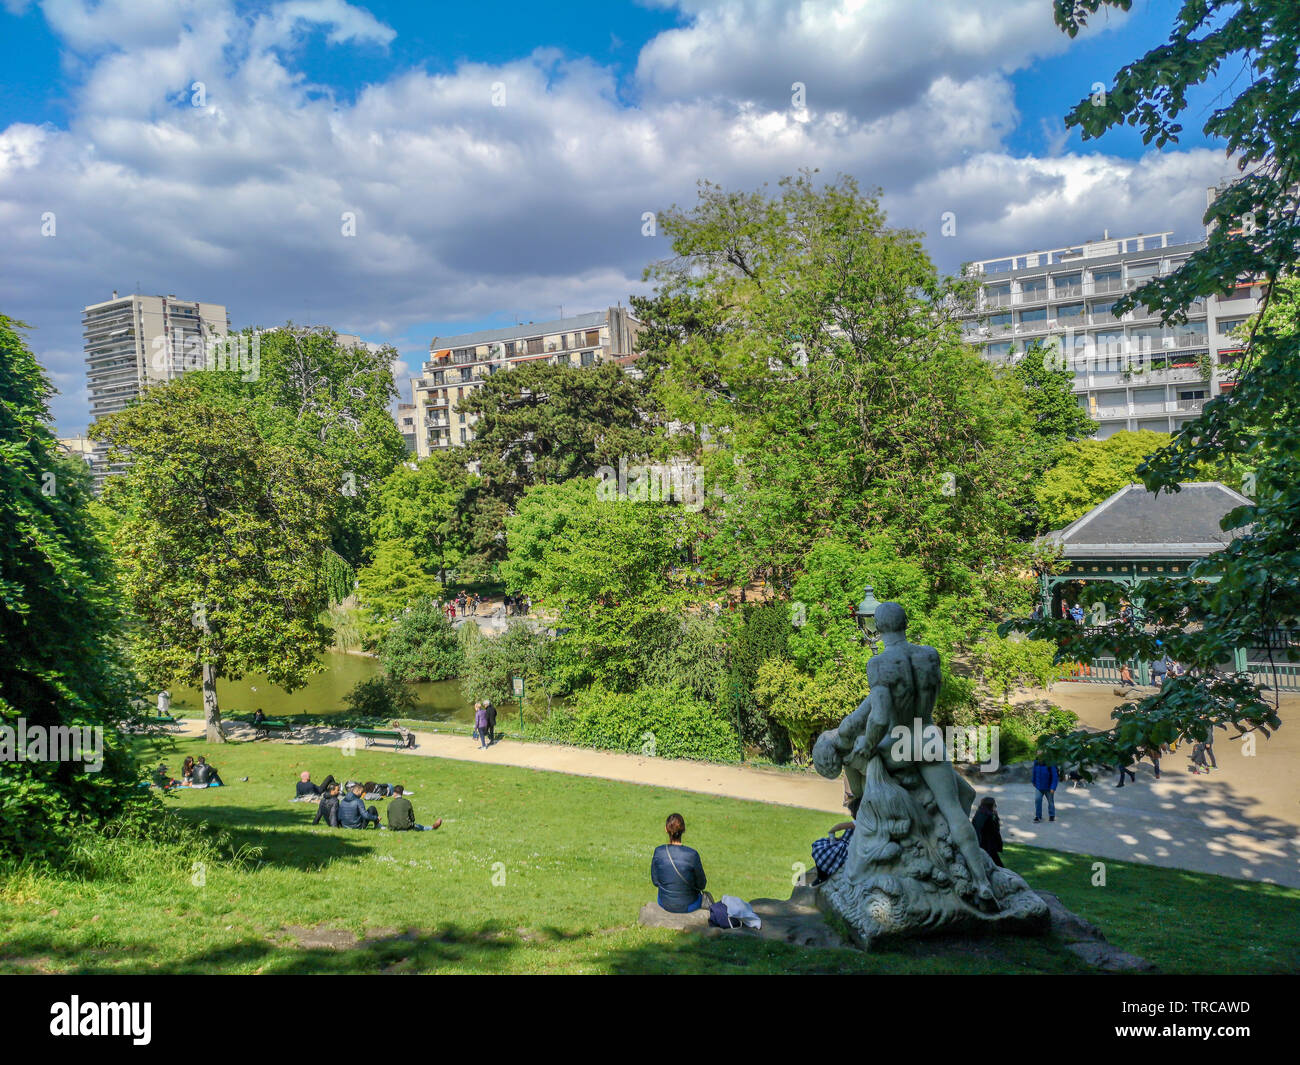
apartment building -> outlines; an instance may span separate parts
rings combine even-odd
[[[411,380],[415,414],[416,454],[423,458],[435,451],[466,444],[473,439],[473,415],[457,411],[458,404],[493,374],[530,362],[543,360],[557,365],[592,366],[611,361],[627,366],[636,358],[636,341],[642,326],[621,307],[609,307],[604,310],[550,321],[434,338],[421,376]]]
[[[86,306],[83,311],[83,332],[91,421],[122,410],[148,386],[175,379],[201,362],[210,338],[230,334],[229,316],[225,305],[178,299],[175,295],[151,296],[136,294],[121,297],[114,291],[110,300]],[[108,474],[104,444],[97,444],[91,459],[97,491]]]
[[[963,316],[963,335],[994,363],[1011,364],[1035,341],[1055,344],[1074,374],[1074,395],[1098,424],[1096,436],[1101,439],[1123,430],[1174,431],[1197,417],[1206,400],[1233,387],[1232,369],[1242,350],[1238,330],[1258,310],[1266,287],[1248,278],[1231,290],[1193,304],[1183,325],[1162,325],[1157,314],[1140,307],[1120,317],[1112,311],[1117,299],[1154,278],[1175,272],[1205,240],[1175,241],[1171,231],[1083,243],[976,262],[966,268],[980,283],[976,308]]]

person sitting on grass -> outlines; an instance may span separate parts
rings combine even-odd
[[[195,764],[195,760],[193,756],[186,756],[183,762],[182,767],[181,780],[187,784],[192,781]]]
[[[321,788],[310,780],[310,772],[304,771],[300,775],[296,788],[295,799],[305,801],[311,801],[318,800],[321,794]]]
[[[426,831],[436,830],[442,825],[441,817],[431,825],[425,826],[416,823],[412,803],[405,797],[403,785],[398,784],[393,787],[393,797],[388,806],[387,812],[388,826],[390,830],[401,831],[405,830]]]
[[[682,844],[681,838],[685,830],[684,817],[674,812],[666,819],[665,826],[669,842],[656,847],[652,858],[651,882],[658,890],[657,901],[661,908],[672,913],[690,913],[707,904],[711,905],[713,900],[704,890],[707,880],[698,851]]]
[[[813,842],[811,850],[816,872],[815,886],[825,882],[844,865],[848,855],[849,845],[854,833],[855,820],[848,820],[837,824],[830,829],[827,836]],[[853,796],[846,803],[852,818],[856,818],[860,798]]]
[[[314,826],[324,820],[328,827],[336,828],[340,827],[339,815],[340,803],[340,785],[335,782],[324,788],[320,798],[317,813],[312,822]]]
[[[151,775],[151,783],[165,792],[179,786],[177,781],[170,777],[166,764],[160,764]]]
[[[197,786],[220,787],[224,784],[215,767],[207,763],[205,756],[199,756],[193,771],[193,784]]]
[[[378,828],[380,819],[377,809],[373,804],[367,808],[364,802],[364,784],[354,784],[349,793],[343,796],[339,805],[339,820],[342,827],[353,829],[363,829],[371,825]]]

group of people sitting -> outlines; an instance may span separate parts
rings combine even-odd
[[[441,817],[429,826],[416,823],[414,809],[402,784],[348,781],[341,785],[331,774],[319,785],[311,781],[310,772],[302,772],[296,787],[295,801],[314,801],[318,807],[312,826],[324,821],[327,826],[334,828],[364,829],[368,827],[398,831],[430,831],[438,829],[442,823]],[[386,826],[382,824],[377,806],[365,802],[388,799]]]
[[[205,756],[200,756],[196,759],[192,756],[186,756],[183,763],[180,778],[171,777],[166,764],[160,764],[152,773],[150,783],[165,791],[180,787],[206,788],[223,786],[223,782],[215,767],[207,763]]]

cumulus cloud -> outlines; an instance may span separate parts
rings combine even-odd
[[[8,247],[0,272],[9,312],[34,324],[37,353],[59,376],[58,420],[70,432],[85,425],[79,342],[79,310],[114,289],[162,292],[227,304],[235,324],[318,323],[398,343],[404,367],[419,368],[432,327],[536,319],[603,306],[642,289],[641,268],[667,252],[663,239],[642,237],[642,213],[693,202],[698,179],[751,188],[810,166],[883,187],[893,223],[927,230],[939,265],[1077,241],[1103,225],[1135,231],[1195,227],[1206,183],[1223,176],[1222,157],[1210,152],[1167,153],[1137,162],[1095,154],[1016,159],[1004,147],[1019,118],[1008,71],[1065,46],[1039,0],[971,0],[918,5],[908,0],[787,5],[748,0],[681,4],[687,23],[650,41],[628,83],[600,63],[543,49],[502,64],[463,63],[448,74],[397,68],[345,101],[305,78],[293,58],[309,33],[338,49],[387,47],[394,32],[361,8],[336,0],[289,0],[253,14],[229,0],[46,0],[42,10],[62,45],[75,87],[67,128],[17,122],[0,131],[0,222]],[[938,239],[939,215],[957,213],[957,237]],[[806,81],[807,107],[793,107],[789,85]],[[57,220],[57,236],[41,232],[47,213]]]

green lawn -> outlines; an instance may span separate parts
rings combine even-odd
[[[734,937],[714,940],[636,927],[636,911],[652,895],[647,868],[665,816],[675,809],[688,820],[687,841],[702,851],[712,890],[748,897],[788,897],[795,862],[808,862],[808,845],[835,820],[827,814],[552,773],[376,752],[346,758],[336,749],[257,742],[209,750],[228,787],[179,793],[166,801],[184,815],[228,830],[236,847],[261,849],[259,858],[196,869],[184,850],[122,844],[128,871],[87,879],[20,873],[0,880],[0,972],[344,972],[413,971],[464,972],[1077,972],[1073,956],[1037,940],[999,940],[941,953],[922,946],[868,955],[853,951],[809,951]],[[1108,862],[1108,887],[1091,887],[1091,858],[1011,846],[1006,863],[1102,927],[1111,941],[1171,971],[1239,973],[1294,971],[1300,958],[1300,892],[1203,875]],[[408,784],[419,820],[446,819],[437,833],[346,832],[309,827],[314,806],[286,801],[299,771]],[[170,740],[150,749],[175,769],[184,752]]]

